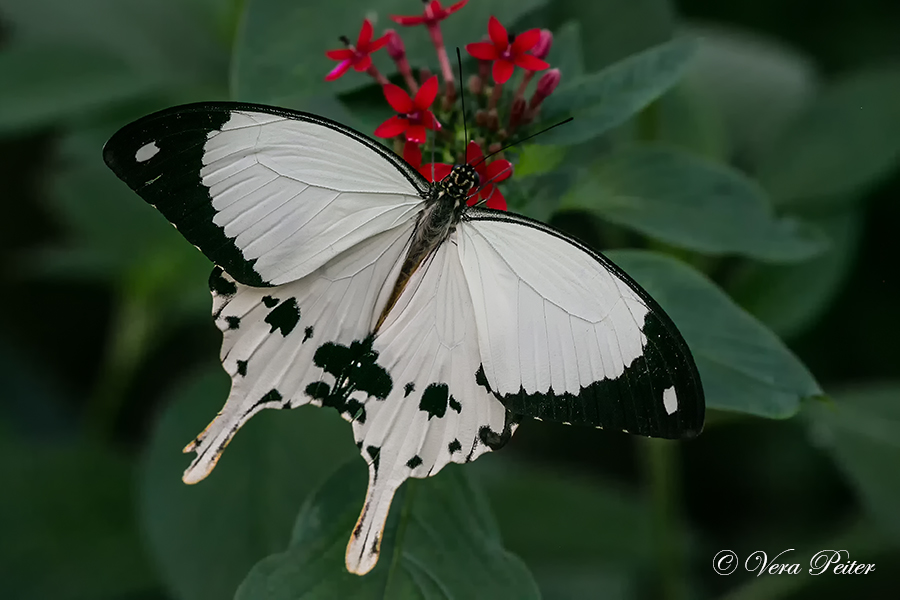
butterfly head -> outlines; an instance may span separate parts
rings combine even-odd
[[[466,164],[455,165],[451,171],[442,182],[446,193],[458,203],[464,204],[468,197],[470,190],[478,186],[480,182],[478,174],[473,166]]]

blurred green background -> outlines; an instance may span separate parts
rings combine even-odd
[[[695,351],[704,346],[702,371],[711,407],[703,436],[688,443],[650,442],[619,434],[526,421],[504,451],[437,479],[457,492],[469,484],[484,490],[505,548],[523,559],[545,598],[894,598],[900,582],[900,275],[895,231],[900,218],[900,5],[894,0],[825,3],[808,0],[616,0],[533,2],[470,0],[471,15],[446,21],[448,42],[477,41],[486,29],[481,16],[495,10],[509,22],[553,28],[558,38],[550,60],[566,74],[592,73],[682,33],[699,40],[682,80],[630,121],[587,145],[566,147],[566,163],[603,155],[578,185],[562,188],[519,169],[524,188],[510,194],[512,207],[572,231],[613,256],[669,309]],[[326,112],[370,130],[371,117],[344,95],[369,81],[348,75],[329,88],[321,80],[331,65],[323,55],[341,33],[353,38],[363,16],[409,14],[422,9],[417,1],[183,0],[0,0],[0,184],[6,213],[0,221],[0,377],[0,597],[15,599],[229,599],[256,563],[287,548],[302,503],[331,498],[332,487],[309,495],[350,457],[360,464],[349,427],[329,410],[267,411],[244,427],[209,480],[190,488],[179,481],[188,458],[179,451],[213,416],[227,396],[228,380],[216,361],[221,339],[209,316],[208,263],[154,211],[116,179],[101,162],[101,145],[115,129],[150,111],[188,101],[240,99]],[[714,574],[713,557],[722,549],[773,556],[788,549],[804,570],[817,550],[846,548],[853,560],[877,565],[867,576]],[[728,347],[766,345],[795,379],[779,394],[764,365],[755,375],[758,395],[711,376],[716,358],[704,344],[705,327],[735,335]],[[802,250],[752,243],[719,186],[728,183],[756,201],[773,228],[797,224],[784,238]],[[647,200],[650,216],[593,200],[618,194]],[[721,248],[696,247],[707,240],[680,222],[681,210],[701,215],[697,231],[726,238]],[[665,149],[601,154],[624,140],[665,144]],[[425,35],[406,43],[411,56],[435,63]],[[796,361],[757,321],[779,336],[802,362]],[[699,270],[732,298],[720,297]],[[270,597],[294,597],[276,585]],[[463,469],[473,482],[453,484]]]

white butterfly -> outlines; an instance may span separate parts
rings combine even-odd
[[[233,383],[230,395],[220,414],[184,451],[197,453],[182,479],[195,484],[210,473],[230,439],[246,420],[264,408],[292,408],[308,403],[336,408],[352,425],[357,445],[369,465],[369,486],[363,509],[346,549],[347,570],[363,575],[376,564],[385,521],[396,489],[409,477],[428,477],[450,462],[464,463],[506,444],[523,416],[670,438],[695,436],[703,426],[704,404],[701,383],[688,348],[670,320],[646,292],[607,259],[553,228],[511,213],[466,207],[467,193],[479,183],[471,165],[456,166],[442,182],[430,184],[414,168],[370,138],[322,117],[270,107],[230,103],[207,103],[172,108],[138,120],[116,133],[104,148],[104,158],[112,170],[217,265],[210,278],[215,322],[225,334],[220,358]]]

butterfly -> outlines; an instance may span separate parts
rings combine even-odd
[[[369,465],[369,483],[363,509],[347,546],[346,567],[361,575],[375,566],[393,494],[407,478],[432,476],[448,463],[464,463],[505,445],[524,417],[667,438],[693,437],[702,429],[705,408],[702,384],[688,347],[669,317],[637,283],[601,254],[548,225],[512,213],[466,206],[469,191],[482,184],[473,165],[457,165],[435,184],[380,143],[346,126],[312,114],[259,105],[232,103],[201,103],[172,108],[142,118],[117,131],[102,150],[106,164],[133,190],[154,206],[215,265],[209,280],[215,323],[223,333],[221,360],[232,381],[230,395],[216,419],[183,450],[196,453],[182,480],[194,484],[208,475],[239,427],[260,410],[293,408],[307,404],[334,407],[351,423],[357,446]]]

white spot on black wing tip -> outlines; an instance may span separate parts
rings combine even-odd
[[[155,156],[161,149],[153,142],[151,142],[138,149],[135,155],[135,160],[138,162],[146,162]]]
[[[663,405],[668,415],[673,415],[678,409],[678,401],[674,386],[664,389],[663,396]]]

